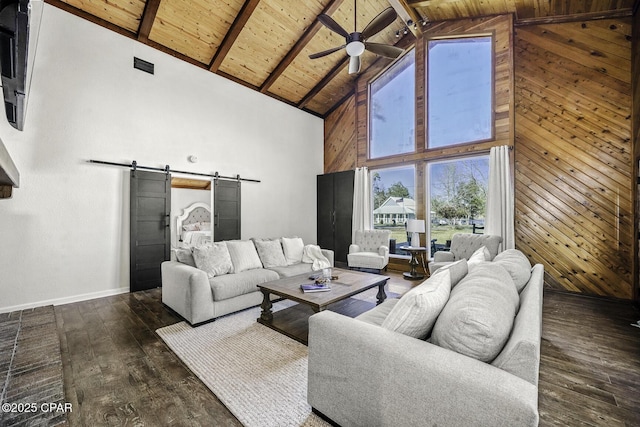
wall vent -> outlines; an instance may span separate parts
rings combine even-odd
[[[150,74],[154,74],[154,64],[143,60],[139,58],[135,57],[134,58],[134,68],[141,70]]]

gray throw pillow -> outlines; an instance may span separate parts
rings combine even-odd
[[[432,331],[431,343],[488,363],[496,358],[508,340],[519,305],[519,297],[512,279],[508,272],[502,266],[487,261],[474,267],[469,273],[452,291],[449,299],[439,316]]]
[[[225,242],[212,243],[214,244],[193,248],[193,256],[196,267],[206,272],[209,278],[229,273],[232,268],[231,258]]]
[[[505,268],[510,274],[519,294],[521,292],[528,282],[531,276],[531,269],[532,267],[527,257],[520,251],[516,249],[508,249],[498,254],[494,259],[493,262]]]
[[[254,239],[253,241],[257,250],[258,254],[263,266],[266,268],[279,267],[286,266],[287,264],[280,240],[260,240]]]
[[[429,334],[442,309],[445,305],[449,296],[451,285],[451,271],[446,269],[438,272],[421,284],[415,287],[403,295],[386,317],[381,326],[386,329],[404,334],[419,339],[425,339]]]
[[[467,259],[462,259],[439,268],[434,274],[437,274],[445,270],[449,270],[451,277],[451,288],[453,289],[459,282],[463,278],[468,274],[468,266]]]

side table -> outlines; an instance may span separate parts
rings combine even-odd
[[[408,252],[411,254],[411,259],[409,263],[411,267],[410,271],[403,273],[404,278],[408,280],[419,280],[424,279],[425,276],[417,271],[415,267],[420,264],[417,259],[417,255],[420,254],[423,258],[426,251],[426,247],[419,247],[403,246],[398,248]]]

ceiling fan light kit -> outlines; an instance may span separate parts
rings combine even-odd
[[[389,7],[376,16],[361,32],[356,31],[349,33],[329,16],[325,14],[318,15],[318,21],[330,30],[344,37],[346,41],[344,45],[329,49],[324,51],[309,55],[311,59],[320,58],[338,51],[345,48],[347,54],[350,58],[348,70],[349,74],[355,74],[360,71],[361,63],[360,56],[367,50],[377,55],[394,59],[400,56],[404,50],[395,46],[377,43],[368,42],[365,40],[375,35],[393,23],[397,19],[397,14],[393,8]],[[356,19],[356,5],[354,2],[354,26],[357,26]]]

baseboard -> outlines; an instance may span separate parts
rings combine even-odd
[[[42,306],[53,305],[60,305],[83,301],[88,300],[105,297],[121,294],[129,292],[129,287],[122,287],[120,288],[83,294],[60,298],[46,300],[13,306],[4,307],[0,307],[0,313],[4,313],[29,309]]]

